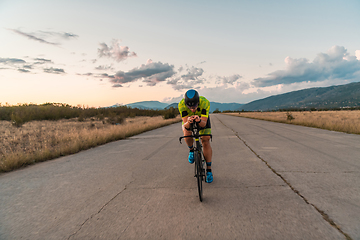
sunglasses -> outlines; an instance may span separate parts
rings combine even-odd
[[[192,106],[187,105],[188,108],[191,109],[195,109],[199,106],[198,105],[197,103],[196,105]]]

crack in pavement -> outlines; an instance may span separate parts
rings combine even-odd
[[[136,213],[130,222],[122,232],[123,233],[125,233],[128,228],[133,222],[135,218],[136,218],[138,214],[150,200],[151,197],[147,199],[147,200]]]
[[[310,205],[320,213],[324,220],[328,222],[331,226],[338,230],[340,233],[344,235],[347,240],[352,240],[352,238],[339,227],[325,212],[320,209],[315,205],[311,203],[296,189],[280,174],[274,168],[270,166],[270,164],[259,155],[247,144],[245,140],[244,140],[239,136],[238,132],[235,131],[230,127],[225,124],[219,119],[216,117],[219,122],[229,129],[236,135],[238,139],[242,141],[247,148],[252,152],[253,152],[255,156],[265,163],[268,168],[285,182],[290,188],[293,192],[294,192],[305,201],[305,203],[309,204]]]
[[[126,183],[125,187],[112,198],[101,207],[97,212],[93,214],[82,223],[77,231],[69,236],[68,239],[68,240],[75,236],[82,228],[86,223],[87,222],[97,215],[108,205],[117,197],[123,192],[126,190],[127,190],[127,186],[131,184],[131,183],[135,181],[134,179],[127,184]]]
[[[158,148],[151,153],[147,156],[142,159],[143,160],[148,160],[156,154],[162,149],[164,148],[174,140],[174,138],[171,138],[171,140],[166,142],[163,144]]]

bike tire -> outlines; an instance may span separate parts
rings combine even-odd
[[[200,153],[197,153],[194,155],[195,159],[195,168],[197,181],[198,189],[199,199],[202,203],[203,197],[203,190],[202,185],[203,175],[202,161]]]
[[[202,168],[202,181],[206,182],[206,162],[204,158],[201,158]]]

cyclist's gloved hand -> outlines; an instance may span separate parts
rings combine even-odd
[[[193,120],[192,116],[190,117],[189,117],[187,121],[191,124],[192,122],[193,124]]]
[[[194,118],[194,119],[196,122],[200,122],[201,120],[199,116],[195,115]]]
[[[197,115],[192,115],[194,116],[190,116],[188,119],[189,123],[193,123],[195,121],[196,122],[200,122],[201,120],[199,116]]]

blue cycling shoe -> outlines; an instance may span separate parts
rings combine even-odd
[[[190,164],[193,164],[194,162],[194,152],[189,152],[189,155],[188,160]]]
[[[213,182],[213,177],[212,172],[207,172],[206,178],[206,182],[209,183]]]

